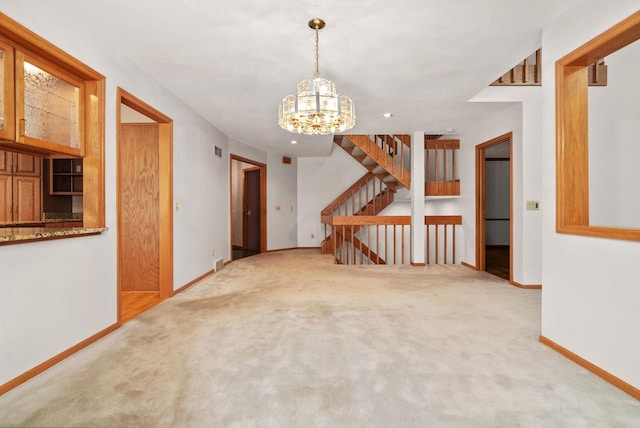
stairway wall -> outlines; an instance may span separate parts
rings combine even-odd
[[[298,157],[297,182],[298,180],[297,199],[298,212],[297,217],[297,246],[302,247],[319,247],[324,237],[324,229],[320,221],[320,213],[322,209],[367,172],[367,170],[340,148],[334,145],[330,157]]]

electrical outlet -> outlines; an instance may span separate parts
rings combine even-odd
[[[178,202],[176,202],[175,207],[175,211],[178,212],[180,208],[180,206]]]
[[[311,239],[315,239],[315,234],[311,234]]]

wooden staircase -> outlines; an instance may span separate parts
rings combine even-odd
[[[334,216],[376,216],[393,201],[398,186],[410,188],[411,176],[409,169],[404,165],[410,165],[410,151],[411,137],[407,135],[335,135],[333,141],[369,171],[321,211],[321,219],[325,226],[325,238],[321,245],[321,253],[334,255],[338,264],[343,262],[334,254],[335,248],[341,247],[345,243],[349,243],[354,249],[358,249],[361,259],[366,257],[369,263],[386,264],[385,260],[365,244],[357,235],[367,228],[333,230],[327,231],[328,225],[332,225]]]
[[[376,216],[393,202],[396,189],[396,183],[393,179],[385,181],[386,175],[373,173],[369,171],[329,204],[321,212],[321,220],[325,225],[325,238],[321,245],[321,254],[333,254],[333,249],[346,241],[350,242],[359,248],[362,254],[367,254],[370,261],[376,264],[385,264],[384,260],[360,241],[356,234],[351,232],[340,233],[336,231],[327,232],[327,225],[332,223],[333,216]],[[332,241],[337,238],[336,244]]]
[[[376,135],[372,137],[365,135],[336,135],[333,142],[344,150],[373,174],[392,186],[400,185],[410,189],[411,173],[405,166],[409,164],[410,158],[410,135]]]

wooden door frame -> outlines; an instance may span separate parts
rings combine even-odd
[[[486,149],[509,140],[510,155],[509,182],[509,192],[510,198],[509,205],[510,217],[509,232],[509,282],[513,284],[513,149],[513,133],[509,132],[480,144],[476,146],[476,269],[482,271],[486,269],[486,253],[485,249],[486,245],[485,215],[486,171],[485,163],[486,159]]]
[[[230,240],[230,259],[233,260],[233,239],[232,241],[233,232],[233,176],[232,178],[233,168],[233,160],[250,164],[260,169],[260,247],[260,252],[263,253],[267,251],[267,224],[266,193],[267,165],[265,164],[242,157],[234,154],[230,154],[229,173],[230,178],[229,182],[230,188],[229,200],[230,214],[230,222],[229,224],[230,232],[229,236]],[[243,246],[245,241],[243,235]]]
[[[117,161],[116,176],[116,190],[117,224],[121,225],[121,214],[122,204],[120,191],[122,187],[120,170],[121,118],[121,104],[125,105],[157,122],[158,126],[159,184],[159,272],[159,298],[164,299],[173,296],[173,212],[172,208],[173,194],[172,160],[173,146],[173,120],[125,90],[118,86],[116,96],[116,157]],[[122,288],[120,250],[123,239],[121,228],[117,227],[118,264],[117,271],[117,323],[121,326],[121,294]]]

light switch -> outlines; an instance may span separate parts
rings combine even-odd
[[[275,211],[280,211],[281,208],[280,205],[276,205],[275,207]]]
[[[539,201],[526,201],[526,210],[539,210]]]

